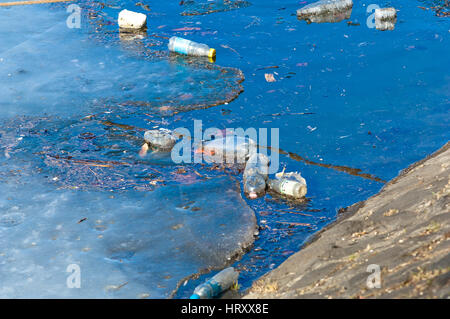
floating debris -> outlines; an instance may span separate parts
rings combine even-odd
[[[202,147],[196,149],[195,153],[203,153],[204,158],[207,162],[224,164],[237,163],[244,164],[251,154],[256,153],[257,145],[255,141],[249,138],[236,135],[228,135],[223,138],[218,138],[204,143]]]
[[[144,14],[131,11],[124,9],[119,13],[118,20],[118,24],[120,28],[129,29],[141,29],[145,27],[146,27],[147,16]]]
[[[297,10],[297,18],[300,20],[305,20],[309,23],[314,22],[314,23],[331,22],[337,22],[341,21],[345,19],[349,19],[351,15],[353,4],[352,0],[323,0],[309,4]]]
[[[307,189],[306,180],[297,172],[285,173],[283,168],[283,172],[276,174],[276,179],[269,180],[268,185],[270,189],[280,194],[298,199],[302,199],[307,193]]]
[[[255,199],[264,195],[266,187],[266,182],[268,177],[269,165],[269,159],[265,154],[255,153],[251,155],[246,164],[243,176],[244,184],[244,193],[251,199]]]
[[[242,8],[248,7],[252,4],[248,1],[234,0],[236,1],[228,0],[224,1],[222,0],[208,1],[204,1],[199,3],[199,1],[190,0],[188,1],[183,1],[182,4],[187,9],[180,14],[184,16],[202,15],[219,12],[224,12]]]
[[[375,10],[375,26],[377,30],[385,31],[386,30],[394,30],[397,19],[397,12],[395,8],[381,8]]]
[[[209,45],[199,43],[178,37],[173,36],[169,40],[168,48],[172,52],[193,56],[205,56],[211,58],[216,57],[216,50],[207,46]]]
[[[227,290],[236,283],[238,278],[239,274],[232,266],[223,270],[206,282],[195,288],[193,295],[189,299],[210,299],[215,297]]]
[[[158,130],[150,130],[145,132],[144,137],[145,141],[152,147],[157,150],[162,151],[170,151],[176,143],[177,138],[173,132],[167,129],[161,128]]]
[[[269,82],[276,82],[276,80],[273,74],[271,73],[266,73],[265,76],[266,81]]]

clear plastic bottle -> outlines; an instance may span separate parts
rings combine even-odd
[[[269,163],[269,159],[266,155],[258,153],[253,153],[249,158],[246,164],[243,176],[244,184],[244,193],[251,199],[255,199],[264,195],[266,188],[266,182],[268,177]]]
[[[257,145],[255,141],[249,138],[236,135],[226,135],[225,137],[216,139],[203,143],[203,146],[197,149],[195,153],[202,153],[205,160],[210,163],[226,163],[230,164],[235,163],[245,163],[250,156],[256,151]]]
[[[145,132],[144,137],[145,140],[149,145],[158,150],[171,150],[175,144],[177,140],[173,133],[169,130],[165,129],[161,129],[157,130],[150,130]]]
[[[237,281],[239,274],[232,266],[223,270],[214,276],[206,282],[196,287],[190,299],[210,299],[215,297],[227,290]]]
[[[268,182],[268,187],[272,190],[280,194],[299,199],[303,198],[307,192],[307,188],[306,181],[298,172],[292,173],[284,173],[284,171],[276,175],[277,179],[270,179]]]
[[[178,37],[173,36],[169,40],[168,47],[170,51],[175,52],[182,54],[194,56],[205,56],[211,58],[215,57],[216,53],[215,49],[209,47],[208,45],[199,43]]]
[[[251,175],[247,177],[244,181],[244,192],[248,198],[253,199],[264,196],[266,188],[266,181],[261,175],[257,174],[253,175]]]
[[[244,180],[245,180],[247,176],[258,174],[262,176],[266,181],[268,177],[269,165],[269,159],[266,155],[259,153],[254,153],[252,154],[251,154],[247,162],[246,163],[243,175]]]

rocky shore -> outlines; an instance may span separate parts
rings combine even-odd
[[[317,234],[297,253],[293,255],[276,269],[270,272],[254,283],[243,298],[449,298],[450,292],[450,141],[437,152],[405,169],[400,175],[385,185],[379,193],[365,201],[356,204],[342,211],[336,221]]]

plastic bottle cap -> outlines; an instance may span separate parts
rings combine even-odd
[[[191,295],[190,299],[200,299],[200,296],[196,294],[192,294],[194,295]]]
[[[212,48],[211,48],[208,53],[208,57],[212,58],[216,56],[216,50]]]

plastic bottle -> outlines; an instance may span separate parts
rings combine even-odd
[[[156,149],[159,150],[167,151],[172,149],[175,144],[177,140],[172,131],[165,129],[160,128],[162,129],[156,130],[150,130],[145,132],[144,137],[145,141],[151,146]]]
[[[211,48],[205,44],[198,43],[189,40],[174,36],[169,39],[168,47],[170,51],[175,52],[182,54],[194,56],[205,56],[211,58],[215,57],[216,53],[215,49]]]
[[[251,175],[247,177],[244,181],[244,193],[251,199],[255,199],[259,197],[261,197],[265,194],[266,186],[266,180],[261,175],[257,174],[253,175]]]
[[[268,178],[269,160],[267,156],[263,154],[257,153],[253,153],[249,158],[246,164],[243,176],[244,184],[244,193],[251,199],[255,199],[264,195],[266,187],[266,182]]]
[[[309,18],[313,16],[324,15],[332,13],[344,12],[352,9],[353,5],[353,0],[321,0],[316,2],[309,4],[297,10],[297,17],[302,18]]]
[[[223,270],[206,282],[196,287],[190,299],[210,299],[215,297],[227,290],[237,281],[239,274],[232,266]]]
[[[270,189],[280,194],[299,199],[303,198],[307,192],[307,188],[306,181],[298,172],[292,173],[284,173],[284,169],[283,172],[276,174],[277,179],[271,179],[267,182]]]
[[[196,149],[195,153],[203,153],[204,158],[207,162],[220,163],[222,164],[227,163],[245,163],[252,154],[256,152],[257,146],[256,142],[249,138],[236,135],[227,135],[223,138],[218,138],[204,143],[201,148]]]
[[[264,179],[265,180],[267,180],[268,176],[269,164],[269,159],[266,155],[259,153],[255,153],[251,154],[245,166],[244,172],[243,175],[245,181],[246,177],[252,175],[257,174],[261,175]]]

